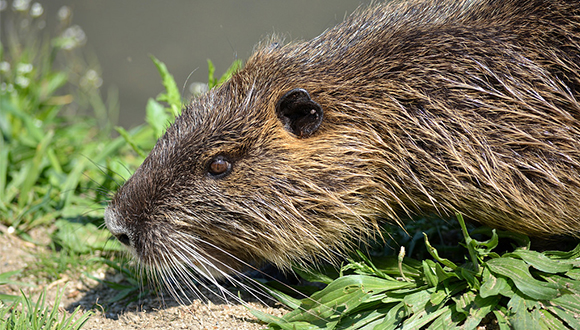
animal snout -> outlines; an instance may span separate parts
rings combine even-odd
[[[128,247],[132,246],[131,241],[131,236],[129,230],[124,226],[120,223],[119,218],[110,208],[105,209],[105,223],[110,232],[124,245],[128,246]]]

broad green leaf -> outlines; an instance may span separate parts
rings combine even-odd
[[[376,276],[390,280],[394,280],[394,278],[386,274],[373,263],[364,253],[357,249],[357,255],[363,260],[360,262],[356,262],[349,260],[349,263],[341,268],[341,271],[344,272],[350,269],[354,269],[356,274],[363,275]]]
[[[260,284],[259,286],[266,290],[268,294],[287,307],[293,310],[299,308],[301,304],[301,300],[292,297],[278,290]]]
[[[575,312],[571,312],[562,308],[562,307],[557,304],[551,304],[546,307],[547,310],[558,317],[567,324],[568,327],[572,329],[580,329],[580,321],[577,316],[578,314],[578,310]],[[578,300],[578,298],[575,299]]]
[[[458,275],[454,272],[445,270],[439,263],[435,263],[435,270],[438,278],[440,282],[453,277],[458,278]]]
[[[245,307],[247,307],[251,314],[255,316],[256,318],[265,323],[279,324],[286,323],[286,321],[279,317],[257,310],[248,305]]]
[[[149,98],[146,108],[146,122],[153,128],[155,136],[158,138],[164,133],[167,126],[170,122],[170,118],[165,109],[162,105],[153,99]]]
[[[404,318],[408,316],[404,303],[401,302],[389,308],[391,309],[386,313],[384,320],[379,324],[375,326],[373,330],[393,330],[398,329],[400,325]]]
[[[425,307],[430,301],[431,296],[435,290],[432,288],[428,288],[430,289],[423,290],[407,295],[403,300],[408,311],[412,313],[417,313],[425,309]]]
[[[580,257],[580,244],[578,244],[574,249],[568,252],[560,251],[545,251],[544,254],[554,259],[565,259],[569,260],[576,259]]]
[[[566,273],[565,275],[575,280],[580,281],[580,268],[575,268]]]
[[[498,323],[497,323],[500,329],[501,330],[510,330],[511,328],[506,316],[507,313],[505,312],[504,308],[499,309],[501,310],[494,310],[493,312],[495,316]]]
[[[370,295],[357,288],[352,287],[342,289],[340,291],[331,291],[317,299],[305,300],[299,309],[297,309],[285,316],[284,319],[288,321],[299,321],[316,322],[321,324],[325,324],[331,321],[333,317],[347,313],[351,309],[355,308],[368,299]]]
[[[434,305],[438,305],[439,304],[447,298],[448,298],[448,294],[443,290],[437,290],[431,295],[430,299],[430,303]]]
[[[580,315],[580,294],[565,294],[552,300],[551,303],[553,304],[561,307],[578,315]]]
[[[280,323],[276,324],[280,329],[287,330],[314,330],[329,329],[333,329],[326,327],[322,328],[321,326],[316,325],[306,322],[300,321],[296,321],[298,322],[284,323]]]
[[[535,268],[541,271],[554,274],[555,273],[561,273],[566,272],[572,269],[573,265],[569,262],[558,260],[551,259],[546,256],[542,253],[535,251],[518,249],[512,253],[505,255],[515,255],[519,257]]]
[[[457,315],[453,321],[453,313],[452,309],[448,309],[438,317],[429,325],[428,330],[446,330],[461,329],[456,325],[459,321],[465,317],[461,315]]]
[[[399,289],[414,286],[410,283],[360,275],[347,275],[336,280],[322,290],[312,295],[310,298],[304,299],[300,308],[295,310],[284,316],[285,321],[303,321],[319,323],[338,322],[332,320],[332,316],[345,315],[354,310],[362,304],[369,301],[374,296],[389,290]],[[379,304],[381,300],[377,300],[373,304]]]
[[[457,311],[466,315],[468,315],[468,312],[476,296],[477,295],[473,292],[469,291],[456,298],[452,298],[455,303],[455,307]]]
[[[478,279],[475,275],[474,272],[463,267],[458,267],[455,272],[459,278],[464,280],[468,284],[470,288],[475,290],[479,290],[480,286],[480,283]]]
[[[542,328],[552,330],[565,330],[570,329],[564,325],[561,320],[547,310],[539,310],[542,314],[540,318],[540,322],[542,323]]]
[[[573,279],[557,274],[547,274],[543,275],[539,275],[539,277],[548,281],[557,283],[564,288],[564,291],[570,294],[580,295],[580,280]]]
[[[445,306],[441,308],[434,307],[426,309],[418,312],[413,315],[407,319],[403,323],[402,330],[411,330],[420,329],[428,324],[437,318],[441,315],[447,312],[450,308],[449,306]]]
[[[494,296],[486,298],[483,298],[478,295],[474,299],[469,307],[469,310],[466,315],[467,317],[463,325],[463,329],[476,329],[484,318],[490,313],[493,312],[500,301],[500,296]]]
[[[343,314],[340,319],[340,321],[336,322],[337,329],[367,329],[371,330],[378,324],[382,323],[382,321],[390,309],[386,308],[377,309],[369,308],[361,312],[351,313],[347,315]]]
[[[479,290],[481,298],[486,298],[491,296],[500,295],[500,294],[507,297],[512,297],[514,293],[509,284],[504,277],[499,275],[495,276],[491,274],[488,268],[485,268],[483,272],[483,282]]]
[[[424,277],[427,283],[430,287],[432,287],[436,286],[439,282],[439,280],[436,274],[435,268],[435,264],[436,263],[431,260],[424,260],[422,264],[423,266],[423,271]]]
[[[529,300],[524,299],[518,295],[514,295],[508,304],[508,306],[510,309],[509,321],[515,330],[541,330],[539,319],[536,319],[537,315],[533,314],[528,311],[535,307],[528,304]]]
[[[521,260],[510,258],[496,258],[487,261],[486,265],[492,273],[502,275],[511,279],[519,290],[526,295],[532,298],[540,300],[548,300],[553,299],[559,295],[561,286],[557,284],[540,281],[536,280],[530,273],[528,268],[528,264]]]
[[[356,287],[361,288],[364,292],[369,293],[376,294],[392,290],[413,287],[414,284],[406,282],[394,280],[390,280],[374,277],[362,275],[348,275],[350,276],[345,276],[338,279],[333,282],[320,292],[312,296],[312,298],[318,300],[323,296],[330,292],[336,292],[346,288]]]
[[[485,253],[487,253],[492,250],[496,247],[499,241],[499,236],[496,231],[497,230],[491,230],[491,233],[492,237],[488,240],[484,241],[480,241],[473,239],[472,239],[471,243],[476,249],[480,249],[480,246],[481,247],[485,247],[485,249],[481,249],[482,250],[481,252],[485,251]]]

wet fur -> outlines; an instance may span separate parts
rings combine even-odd
[[[562,235],[580,237],[580,104],[580,1],[515,0],[443,1],[405,1],[362,10],[311,41],[283,45],[273,39],[262,43],[244,67],[227,82],[192,102],[164,135],[136,173],[121,187],[107,209],[107,225],[115,235],[125,234],[138,260],[168,276],[185,277],[191,268],[210,279],[235,273],[265,260],[285,269],[294,262],[336,259],[357,242],[376,238],[381,222],[403,222],[412,214],[435,214],[449,218],[456,212],[483,224],[539,237]],[[321,126],[310,137],[300,138],[287,131],[276,115],[276,105],[283,94],[295,88],[303,88],[325,111]],[[232,161],[232,172],[218,179],[207,174],[210,160],[220,154]]]

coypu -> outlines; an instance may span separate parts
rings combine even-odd
[[[182,278],[192,269],[210,280],[229,276],[265,260],[286,270],[292,263],[335,259],[358,242],[378,238],[382,222],[402,223],[413,214],[434,214],[448,218],[456,212],[482,224],[539,237],[555,235],[580,236],[580,2],[573,0],[421,0],[378,5],[358,11],[340,24],[310,41],[282,45],[274,38],[260,44],[244,66],[225,83],[191,102],[165,133],[133,176],[120,188],[106,210],[106,223],[111,232],[134,252],[140,262],[172,278]]]

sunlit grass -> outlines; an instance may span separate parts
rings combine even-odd
[[[0,300],[0,330],[42,330],[46,329],[57,330],[74,330],[81,329],[91,315],[91,312],[81,313],[79,305],[68,317],[64,311],[59,311],[59,306],[62,293],[58,294],[52,306],[49,306],[46,300],[46,294],[43,292],[35,302],[31,301],[29,297],[22,293],[18,300],[9,305]]]
[[[103,100],[98,66],[87,59],[81,48],[85,41],[81,28],[70,23],[70,10],[61,8],[59,27],[44,39],[36,27],[45,19],[40,9],[17,7],[14,19],[30,19],[29,29],[5,30],[0,47],[0,223],[22,238],[40,245],[30,234],[35,228],[45,232],[48,240],[36,254],[37,262],[20,271],[0,274],[0,285],[25,286],[17,279],[24,274],[43,279],[32,285],[56,281],[65,275],[91,277],[89,269],[100,268],[123,274],[126,281],[119,283],[93,278],[103,284],[119,292],[110,302],[136,299],[150,292],[142,289],[149,280],[120,254],[121,246],[110,237],[103,224],[103,211],[108,199],[121,183],[131,175],[182,108],[182,99],[174,80],[162,61],[152,59],[160,74],[165,91],[147,104],[144,124],[131,130],[115,127],[117,105],[114,93]],[[475,328],[486,316],[495,319],[499,328],[541,329],[580,328],[577,317],[580,313],[580,269],[578,248],[568,253],[530,251],[526,238],[513,236],[505,237],[490,232],[486,240],[476,241],[464,231],[464,242],[446,249],[434,248],[428,242],[441,235],[426,223],[419,223],[430,235],[397,236],[396,243],[405,246],[414,259],[393,256],[368,258],[363,253],[339,270],[317,274],[301,272],[308,280],[329,285],[324,289],[310,286],[311,297],[299,300],[274,290],[270,293],[294,311],[281,318],[255,313],[273,329],[356,329]],[[25,295],[0,295],[0,329],[79,329],[89,314],[67,316],[48,306],[43,295],[34,303]],[[237,61],[220,78],[214,77],[215,69],[209,61],[208,89],[224,82],[242,63]],[[511,239],[516,245],[508,252],[498,250],[498,241]],[[457,261],[444,258],[451,251],[464,257]]]
[[[577,317],[580,313],[580,245],[570,252],[549,251],[541,253],[530,250],[529,240],[525,237],[489,230],[489,240],[477,241],[468,234],[462,217],[458,215],[464,237],[465,259],[459,263],[445,258],[429,242],[427,235],[423,236],[425,245],[432,257],[421,261],[400,256],[377,257],[371,260],[361,253],[358,258],[341,268],[339,277],[323,281],[327,286],[309,297],[298,300],[276,290],[270,292],[293,311],[279,318],[253,311],[254,315],[268,323],[271,329],[375,329],[379,330],[398,329],[475,329],[486,319],[484,324],[501,329],[580,329],[580,322]],[[517,247],[503,253],[498,247],[499,240],[507,240]],[[317,282],[325,278],[324,274],[312,274],[301,272],[308,281]]]

